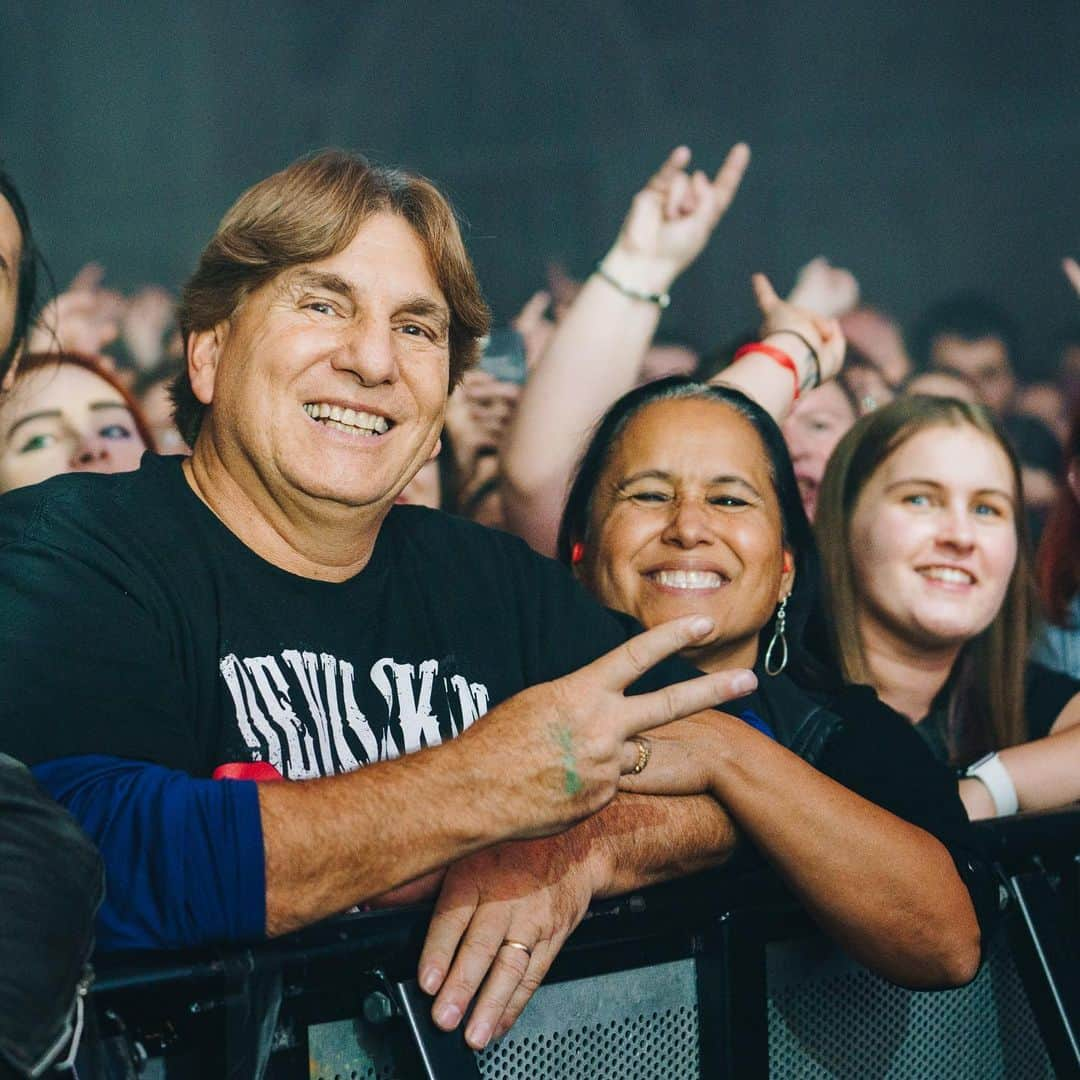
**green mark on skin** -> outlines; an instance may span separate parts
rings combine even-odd
[[[580,791],[582,785],[575,768],[576,763],[574,754],[572,737],[569,731],[565,729],[559,729],[556,734],[563,753],[564,781],[566,794],[573,796]]]

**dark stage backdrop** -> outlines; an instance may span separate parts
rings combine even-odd
[[[1080,11],[1078,0],[1044,0],[1031,4],[848,0],[831,4],[630,0],[547,4],[266,0],[258,3],[158,0],[94,4],[0,0],[0,155],[26,192],[45,252],[63,282],[86,260],[98,259],[121,288],[152,280],[178,286],[222,212],[243,187],[312,148],[339,144],[424,172],[447,188],[468,224],[468,241],[496,315],[505,321],[544,279],[545,261],[556,256],[583,275],[610,243],[629,198],[672,145],[685,140],[703,166],[714,169],[733,140],[747,139],[755,155],[742,191],[706,255],[679,286],[666,324],[668,334],[706,347],[752,320],[748,274],[761,267],[787,288],[798,266],[819,252],[857,272],[867,298],[908,320],[944,291],[976,285],[1015,308],[1027,331],[1028,365],[1037,366],[1047,333],[1078,312],[1058,265],[1061,254],[1080,254],[1080,97],[1076,94]]]

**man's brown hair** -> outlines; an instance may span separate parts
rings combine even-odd
[[[846,682],[873,684],[858,628],[859,597],[852,553],[850,525],[857,501],[874,473],[897,449],[918,433],[932,427],[970,427],[992,439],[1005,452],[1012,469],[1016,502],[1014,518],[1018,544],[1017,560],[1001,607],[987,628],[963,646],[949,678],[947,741],[952,762],[964,763],[981,754],[1023,742],[1028,738],[1024,706],[1025,675],[1033,610],[1033,589],[1022,495],[1020,467],[1005,434],[986,408],[959,400],[905,395],[859,420],[840,441],[829,460],[819,496],[814,526],[820,548],[826,587],[824,593],[834,652]]]
[[[479,357],[479,340],[489,331],[490,315],[453,211],[446,199],[430,181],[409,172],[372,165],[361,156],[329,149],[300,160],[249,188],[227,212],[202,254],[197,269],[182,291],[177,317],[186,347],[191,333],[208,330],[231,317],[246,297],[287,268],[331,257],[347,247],[365,220],[385,210],[399,215],[412,226],[426,250],[436,280],[450,307],[449,364],[451,390]],[[186,368],[172,384],[176,424],[189,446],[194,446],[206,407],[194,395]]]

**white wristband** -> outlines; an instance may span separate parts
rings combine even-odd
[[[987,789],[994,804],[997,817],[1010,816],[1018,811],[1019,803],[1015,786],[1007,769],[997,753],[991,753],[975,762],[965,770],[965,777],[978,779]]]

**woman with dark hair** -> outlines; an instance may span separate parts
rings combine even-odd
[[[618,400],[597,426],[572,486],[559,536],[559,555],[601,601],[650,627],[688,613],[709,616],[716,629],[682,656],[705,671],[752,666],[758,674],[758,690],[709,722],[683,722],[651,733],[647,768],[622,780],[627,791],[674,794],[710,792],[788,882],[811,913],[859,960],[896,982],[912,986],[953,985],[971,979],[978,965],[980,928],[976,913],[990,912],[993,888],[982,862],[971,854],[971,836],[951,775],[934,761],[908,726],[864,688],[833,687],[803,643],[815,598],[816,560],[813,541],[780,431],[763,409],[739,391],[674,377],[637,388]]]
[[[902,398],[858,422],[837,446],[825,474],[816,523],[826,576],[825,598],[834,653],[846,680],[873,686],[880,698],[909,720],[940,761],[968,767],[960,791],[971,816],[991,816],[1060,805],[1080,796],[1080,684],[1028,662],[1031,615],[1031,590],[1020,468],[1008,439],[986,408],[953,399],[912,396]],[[1069,734],[1025,745],[1018,744],[1069,729]]]
[[[1033,657],[1047,667],[1080,679],[1080,401],[1074,408],[1068,437],[1065,446],[1065,478],[1044,530],[1036,565],[1036,581],[1047,622],[1033,651]]]
[[[40,482],[61,473],[84,471],[109,473],[136,470],[143,453],[154,446],[152,435],[133,396],[117,379],[90,357],[74,353],[36,353],[22,357],[9,391],[0,399],[0,493]]]
[[[29,327],[36,295],[37,257],[26,208],[10,176],[0,168],[0,389],[6,387],[11,367]]]

